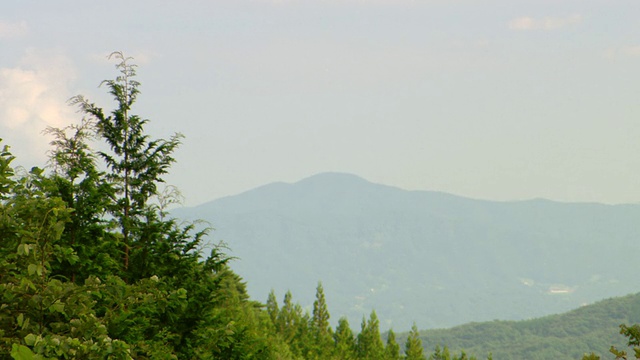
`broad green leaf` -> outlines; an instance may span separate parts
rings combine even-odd
[[[49,307],[49,309],[51,312],[55,312],[64,313],[65,305],[65,304],[59,301],[57,301]]]
[[[24,339],[25,343],[30,346],[33,346],[36,342],[38,339],[38,337],[34,334],[28,334]]]
[[[35,360],[35,354],[27,347],[23,345],[15,344],[13,344],[12,347],[11,353],[11,357],[16,360]]]

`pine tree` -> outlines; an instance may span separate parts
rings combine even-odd
[[[284,340],[288,343],[292,341],[295,334],[295,328],[294,326],[296,313],[295,306],[292,300],[292,295],[290,291],[287,291],[284,298],[282,307],[280,310],[276,319],[276,328],[278,332],[282,335]]]
[[[330,331],[329,322],[330,315],[328,311],[323,290],[322,283],[319,282],[316,291],[316,299],[313,305],[313,314],[312,323],[313,327],[318,334],[318,336],[324,337],[329,336]]]
[[[268,297],[266,304],[266,309],[272,323],[275,326],[277,322],[278,312],[279,314],[279,309],[278,304],[276,298],[275,291],[272,289],[269,294]]]
[[[415,323],[414,323],[405,344],[405,360],[427,360],[423,353],[423,349],[421,340],[419,336],[419,332]]]
[[[396,340],[396,336],[392,329],[390,329],[387,336],[387,340],[385,348],[385,358],[388,360],[401,360],[400,351],[400,347]]]
[[[328,353],[330,352],[331,342],[331,330],[329,322],[330,315],[327,308],[322,284],[319,281],[316,291],[316,299],[313,305],[313,310],[311,322],[311,329],[315,344],[313,352],[313,356],[317,358],[326,358]]]
[[[359,359],[376,360],[384,358],[384,345],[382,341],[379,329],[379,321],[375,312],[376,311],[372,311],[367,322],[364,317],[361,326],[361,331],[357,338],[357,354]]]
[[[355,353],[356,345],[354,335],[351,329],[346,317],[341,317],[338,322],[336,329],[333,335],[334,343],[334,355],[336,358],[348,360],[349,359],[354,359],[356,355]]]
[[[429,358],[431,360],[451,360],[451,357],[450,352],[447,346],[445,346],[441,349],[440,345],[436,345],[434,352]]]

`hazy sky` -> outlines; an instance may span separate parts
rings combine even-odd
[[[40,133],[47,125],[62,126],[79,121],[80,115],[66,105],[67,98],[80,93],[108,109],[112,104],[99,81],[118,75],[106,56],[117,49],[135,58],[143,91],[134,112],[151,120],[147,128],[154,137],[165,137],[176,131],[187,136],[168,181],[181,189],[189,206],[276,181],[292,182],[320,172],[335,171],[354,173],[371,181],[411,189],[437,190],[482,199],[509,200],[542,197],[559,201],[640,202],[640,2],[636,0],[492,0],[343,0],[63,1],[22,1],[4,1],[0,13],[0,134],[25,166],[44,164],[48,139]]]

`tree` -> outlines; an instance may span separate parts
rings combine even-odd
[[[313,310],[311,322],[311,329],[315,344],[313,353],[315,357],[321,358],[325,358],[330,351],[331,341],[331,330],[329,322],[330,315],[328,311],[323,289],[322,285],[319,281],[316,291],[316,298],[313,305]]]
[[[67,263],[54,264],[52,271],[54,275],[63,276],[81,285],[90,275],[104,278],[107,275],[120,273],[120,265],[118,260],[121,256],[121,250],[116,236],[109,231],[109,221],[103,218],[115,196],[114,190],[104,171],[99,171],[96,163],[97,155],[92,149],[90,142],[96,138],[95,124],[84,118],[79,125],[74,124],[62,129],[50,127],[44,131],[54,137],[51,146],[49,164],[53,171],[50,177],[51,183],[47,191],[50,196],[61,198],[72,211],[61,238],[62,242],[73,249],[78,256],[78,261],[72,266]]]
[[[400,347],[396,340],[395,334],[392,329],[390,329],[387,336],[387,340],[385,348],[385,358],[388,360],[400,360]]]
[[[379,328],[379,321],[375,312],[376,311],[372,311],[368,321],[363,318],[361,326],[361,331],[357,338],[357,343],[356,345],[358,358],[362,359],[375,360],[384,358],[384,345],[381,338]]]
[[[164,182],[163,177],[174,162],[173,153],[180,144],[183,136],[177,133],[167,140],[162,139],[150,140],[148,135],[144,132],[144,126],[148,121],[130,113],[138,95],[140,83],[134,79],[136,75],[136,65],[130,63],[131,58],[126,57],[120,52],[115,52],[110,55],[119,61],[116,66],[120,73],[116,79],[103,81],[116,102],[116,108],[107,116],[104,110],[79,95],[72,99],[72,103],[79,105],[80,111],[94,120],[98,136],[105,141],[111,151],[102,151],[98,152],[110,171],[107,177],[111,182],[116,196],[115,201],[109,209],[120,228],[123,246],[122,268],[130,281],[153,275],[160,275],[154,257],[159,257],[169,260],[173,254],[193,250],[198,244],[198,239],[181,243],[168,241],[165,233],[167,224],[160,221],[156,208],[150,206],[150,200],[158,194],[158,184]]]
[[[355,348],[356,350],[355,339],[353,333],[346,317],[341,317],[338,322],[336,329],[333,335],[334,343],[334,356],[340,359],[355,359]]]
[[[419,332],[415,323],[414,323],[405,344],[405,360],[427,360],[423,353],[423,349],[421,340],[419,336]]]
[[[272,289],[269,294],[268,297],[266,304],[266,309],[272,323],[275,326],[277,322],[278,312],[279,314],[279,309],[274,290]]]
[[[330,315],[328,311],[325,299],[323,288],[321,282],[319,282],[316,291],[316,298],[313,305],[313,311],[312,326],[316,332],[319,337],[326,337],[330,336],[330,331],[329,321]]]
[[[138,93],[134,68],[120,52],[115,54],[122,75],[106,83],[119,106],[108,117],[102,110],[79,96],[73,100],[87,117],[80,125],[59,129],[47,129],[54,138],[50,159],[51,175],[36,167],[28,173],[17,175],[11,166],[13,157],[5,145],[0,154],[0,301],[0,358],[29,359],[65,358],[102,359],[108,358],[125,359],[215,359],[290,359],[294,357],[287,344],[274,333],[269,317],[260,304],[249,300],[243,280],[227,267],[229,259],[217,245],[206,259],[202,259],[198,247],[206,231],[194,232],[193,223],[184,226],[168,216],[158,185],[173,161],[171,154],[179,142],[179,135],[166,140],[150,140],[142,128],[146,121],[128,113]],[[303,344],[310,320],[298,305],[290,310],[294,334]],[[101,140],[107,143],[109,151],[96,151],[90,144]]]
[[[82,287],[56,278],[52,274],[52,264],[59,262],[74,264],[77,258],[73,250],[60,242],[62,233],[71,213],[62,199],[49,197],[43,189],[48,188],[48,181],[40,168],[33,168],[29,173],[13,179],[15,173],[10,164],[13,158],[6,145],[0,155],[0,236],[0,252],[2,256],[0,265],[0,357],[19,359],[70,358],[102,359],[108,356],[129,360],[129,345],[120,340],[109,337],[104,320],[100,318],[93,307],[93,299],[100,289],[100,282],[95,278],[88,278]]]
[[[441,349],[439,345],[436,345],[435,349],[433,354],[429,356],[429,360],[450,360],[451,358],[450,352],[447,346],[445,346]]]
[[[632,347],[633,355],[636,359],[640,359],[640,325],[636,324],[631,326],[629,326],[622,324],[624,325],[620,325],[620,334],[624,335],[628,340],[628,346]],[[628,359],[629,354],[628,356],[627,352],[618,349],[612,346],[610,352],[616,356],[616,359]]]

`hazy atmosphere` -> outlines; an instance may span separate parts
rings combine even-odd
[[[292,182],[320,172],[337,171],[357,174],[371,181],[411,189],[437,190],[480,199],[510,200],[542,197],[562,201],[625,203],[640,201],[640,26],[638,1],[510,1],[372,0],[308,1],[303,0],[217,1],[4,2],[0,14],[0,132],[23,166],[44,164],[48,140],[40,133],[47,125],[60,126],[77,122],[81,116],[65,103],[68,98],[81,93],[102,106],[111,107],[110,98],[98,83],[114,75],[113,63],[105,57],[116,49],[135,59],[143,92],[133,112],[151,120],[147,131],[162,138],[179,131],[186,136],[168,181],[181,189],[189,206],[275,181]]]

